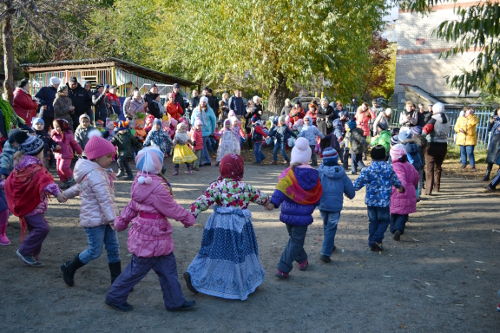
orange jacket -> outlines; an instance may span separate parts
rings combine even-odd
[[[182,108],[179,104],[180,103],[171,103],[169,100],[167,103],[166,111],[170,114],[171,118],[178,120],[181,118],[184,113],[183,109]]]

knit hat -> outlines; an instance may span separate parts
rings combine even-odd
[[[33,127],[38,123],[42,123],[43,127],[45,124],[42,118],[35,117],[33,118],[32,119],[32,127]]]
[[[58,93],[63,91],[67,89],[68,87],[65,85],[60,85],[57,90]]]
[[[255,115],[251,118],[251,122],[254,123],[256,123],[258,121],[258,117]]]
[[[59,78],[55,77],[51,77],[49,81],[50,85],[53,85],[51,86],[58,84],[62,83],[61,82]]]
[[[323,158],[323,164],[327,166],[333,166],[338,164],[338,154],[336,150],[330,147],[329,147],[325,149],[322,154]]]
[[[100,136],[100,132],[97,130],[92,132],[94,133],[89,133],[88,137],[90,138],[86,145],[84,150],[85,154],[89,160],[93,160],[111,153],[115,153],[115,147],[108,141]]]
[[[79,123],[81,124],[83,119],[85,118],[89,120],[90,122],[90,117],[85,113],[81,115],[80,115],[79,119]]]
[[[403,144],[398,144],[393,147],[392,147],[390,151],[390,155],[392,160],[395,161],[400,160],[398,159],[406,155],[407,153]]]
[[[153,123],[153,130],[154,130],[156,125],[159,125],[161,129],[162,125],[162,120],[158,118],[156,118]]]
[[[378,126],[381,130],[387,130],[388,128],[388,124],[385,122],[380,122],[379,121]]]
[[[157,147],[147,147],[139,151],[135,159],[137,169],[142,171],[142,173],[152,173],[157,174],[161,172],[163,164],[163,160],[164,156],[160,149]],[[148,184],[147,177],[146,177],[142,183],[139,176],[138,182],[142,184]]]
[[[200,98],[200,103],[203,102],[207,103],[208,105],[208,98],[206,96],[202,96],[204,97]]]
[[[196,126],[203,125],[203,123],[201,119],[200,118],[196,118],[194,125]]]
[[[230,110],[228,114],[228,118],[235,117],[236,116],[234,110]]]
[[[347,124],[350,130],[354,129],[354,127],[355,129],[357,125],[355,120],[354,119],[350,119],[352,120],[349,120]]]
[[[295,145],[292,150],[291,156],[291,160],[290,165],[297,164],[308,164],[312,154],[311,149],[309,146],[309,144],[308,140],[302,137],[296,140]]]
[[[19,148],[24,154],[34,156],[44,149],[44,141],[40,138],[37,136],[29,136],[23,143],[19,145]]]
[[[444,113],[444,107],[443,103],[437,102],[439,103],[434,104],[432,108],[432,112],[435,116],[435,114],[439,114]]]
[[[10,144],[13,144],[15,142],[19,144],[23,143],[28,137],[28,135],[26,131],[23,131],[17,128],[9,131],[8,136],[8,140]]]
[[[172,118],[171,121],[171,125],[175,127],[178,125],[178,121],[176,119]]]
[[[129,129],[128,124],[129,126],[129,121],[119,121],[117,125],[116,126],[116,127],[118,131],[123,130],[127,130]]]
[[[398,136],[399,135],[394,135],[393,137],[392,135],[390,142],[390,146],[392,147],[400,143]]]
[[[381,145],[377,145],[371,149],[371,156],[372,160],[376,161],[385,160],[386,154],[385,148]]]
[[[400,142],[404,142],[404,141],[412,139],[412,131],[410,130],[404,130],[399,133],[398,138]]]
[[[420,136],[422,133],[422,127],[420,126],[415,126],[411,128],[412,134],[418,136]]]
[[[110,87],[109,83],[108,85],[107,83],[104,87],[105,89],[109,89]]]

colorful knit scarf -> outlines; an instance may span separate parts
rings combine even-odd
[[[292,168],[290,168],[287,173],[285,177],[281,178],[275,188],[280,191],[289,198],[295,202],[301,205],[311,205],[316,203],[320,200],[323,190],[319,178],[318,179],[316,185],[312,189],[305,191],[307,190],[302,189],[298,182],[298,181]]]

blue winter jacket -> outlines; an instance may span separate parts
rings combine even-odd
[[[0,175],[5,175],[6,178],[9,175],[13,168],[13,157],[14,155],[18,150],[12,146],[9,142],[10,141],[6,141],[3,148],[2,152],[0,155]]]
[[[353,199],[355,195],[354,187],[350,179],[349,179],[342,166],[326,166],[322,163],[318,169],[320,179],[323,189],[323,193],[318,207],[321,211],[334,212],[340,212],[343,207],[343,194],[345,193],[349,199]]]
[[[193,111],[190,120],[191,126],[194,126],[195,121],[198,116],[201,120],[203,124],[202,129],[202,136],[204,137],[209,136],[215,132],[216,126],[216,118],[214,112],[210,106],[207,106],[206,117],[207,115],[206,123],[203,118],[204,117],[201,117],[201,113],[199,107],[198,105]]]
[[[313,222],[312,214],[315,208],[320,203],[318,202],[312,205],[301,205],[295,202],[280,191],[279,190],[275,190],[270,201],[278,208],[282,204],[280,216],[280,221],[290,225],[299,226],[307,226]],[[312,168],[307,168],[295,167],[295,175],[301,188],[307,191],[312,189],[317,184],[318,178],[318,171]]]
[[[53,104],[56,97],[57,91],[57,89],[52,86],[48,86],[40,89],[35,96],[35,98],[41,106],[47,106],[47,108],[45,111],[42,107],[40,110],[40,116],[41,118],[48,117],[53,117],[54,115],[54,109]],[[27,124],[30,125],[32,124]]]
[[[316,139],[318,136],[322,139],[326,138],[325,137],[317,128],[316,126],[312,125],[307,126],[303,125],[302,130],[298,135],[298,137],[303,137],[307,139],[310,146],[315,146],[316,144]]]
[[[420,157],[420,147],[413,141],[407,140],[402,143],[404,146],[407,153],[407,156],[409,163],[413,165],[418,172],[423,166],[423,164]]]

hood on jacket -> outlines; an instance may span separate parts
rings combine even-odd
[[[74,178],[77,183],[81,183],[81,182],[86,175],[94,169],[100,169],[105,170],[95,162],[85,159],[78,159],[78,160],[75,165],[74,170]]]
[[[141,176],[148,177],[148,176],[152,178],[152,183],[148,185],[144,184],[140,184],[138,181],[134,181],[131,190],[131,198],[138,203],[142,203],[146,201],[151,199],[151,195],[157,186],[164,186],[161,179],[158,175],[151,173],[147,174],[147,173],[138,172],[136,176],[136,180]]]
[[[309,190],[315,187],[318,181],[318,179],[319,175],[317,170],[311,167],[305,166],[307,167],[300,167],[300,166],[295,168],[295,172],[294,172],[300,187],[305,190]]]
[[[345,173],[345,171],[343,167],[338,165],[336,166],[327,166],[323,164],[317,169],[319,171],[318,172],[323,174],[329,178],[334,179],[338,179],[342,178]]]
[[[441,114],[436,114],[431,117],[437,121],[435,122],[446,124],[447,122],[447,118],[445,114],[443,113],[439,113]]]

